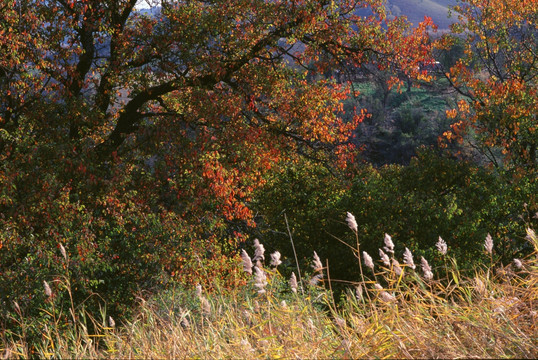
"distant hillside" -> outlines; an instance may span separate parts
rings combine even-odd
[[[406,16],[409,21],[415,25],[424,20],[424,16],[430,16],[438,26],[440,30],[444,29],[448,29],[450,24],[456,21],[455,17],[449,18],[449,7],[456,5],[457,0],[387,0],[387,8],[390,14],[397,16]],[[139,8],[138,11],[143,14],[152,15],[160,14],[160,7],[156,7],[151,9],[145,8]],[[360,9],[356,12],[360,14],[366,11],[363,9]]]
[[[434,23],[438,25],[439,29],[447,29],[451,23],[456,21],[455,17],[449,18],[448,19],[449,7],[456,5],[457,0],[388,0],[388,10],[395,16],[400,16],[405,15],[412,24],[417,24],[424,19],[424,16],[428,16],[433,19]]]

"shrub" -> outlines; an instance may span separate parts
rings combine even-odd
[[[290,259],[293,255],[282,212],[286,212],[293,236],[302,240],[295,245],[300,258],[307,256],[315,249],[328,258],[334,278],[350,279],[358,277],[358,268],[344,255],[347,250],[335,237],[353,245],[354,240],[345,234],[345,227],[340,219],[348,209],[356,215],[359,229],[359,238],[368,254],[376,254],[386,232],[394,237],[400,245],[397,251],[402,252],[406,246],[418,256],[426,256],[437,266],[442,259],[431,250],[440,236],[447,242],[453,256],[460,266],[467,267],[479,261],[490,262],[478,245],[482,243],[489,232],[496,239],[496,256],[503,262],[508,264],[514,256],[521,257],[530,251],[524,240],[526,226],[537,226],[537,219],[532,217],[538,211],[536,199],[536,182],[529,178],[507,181],[509,174],[498,173],[476,166],[471,163],[447,158],[430,151],[423,150],[408,166],[390,165],[379,168],[361,166],[353,174],[352,180],[334,176],[328,171],[314,165],[297,169],[292,166],[278,175],[258,198],[257,209],[261,215],[259,219],[258,234],[271,248],[279,249]]]

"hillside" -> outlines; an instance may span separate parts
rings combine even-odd
[[[454,6],[457,2],[457,0],[387,0],[387,7],[390,13],[395,16],[406,16],[413,24],[417,24],[424,19],[424,16],[429,16],[433,19],[434,23],[438,25],[440,29],[448,29],[449,25],[455,21],[454,17],[449,18],[449,7]],[[138,11],[145,14],[155,14],[159,12],[160,7],[150,9],[141,6]]]
[[[454,17],[448,18],[449,7],[456,5],[457,0],[387,0],[389,11],[395,16],[400,16],[405,15],[414,25],[423,20],[424,16],[430,16],[439,27],[439,29],[447,29],[451,23],[455,22]]]

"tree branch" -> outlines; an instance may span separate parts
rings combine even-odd
[[[162,84],[157,85],[142,91],[127,103],[121,111],[117,124],[107,139],[96,147],[96,151],[101,161],[112,154],[123,142],[126,136],[135,131],[138,123],[142,119],[142,115],[139,111],[148,101],[155,100],[161,96],[181,88],[178,80],[173,80]],[[206,74],[199,77],[189,78],[186,77],[182,79],[182,86],[189,87],[198,87],[210,89],[215,85],[221,82],[229,82],[234,74],[253,59],[268,46],[279,40],[280,38],[290,36],[293,29],[300,25],[304,20],[302,17],[282,25],[254,44],[249,51],[237,59],[231,62],[226,66],[223,74],[219,76],[212,74]],[[100,104],[102,110],[105,104]]]

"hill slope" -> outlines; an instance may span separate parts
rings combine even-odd
[[[404,15],[407,16],[408,20],[414,24],[417,24],[424,19],[424,16],[428,16],[432,18],[434,22],[438,25],[439,29],[447,29],[451,23],[455,22],[455,17],[449,18],[448,19],[449,7],[454,6],[458,0],[387,0],[387,9],[395,16],[400,16]]]

